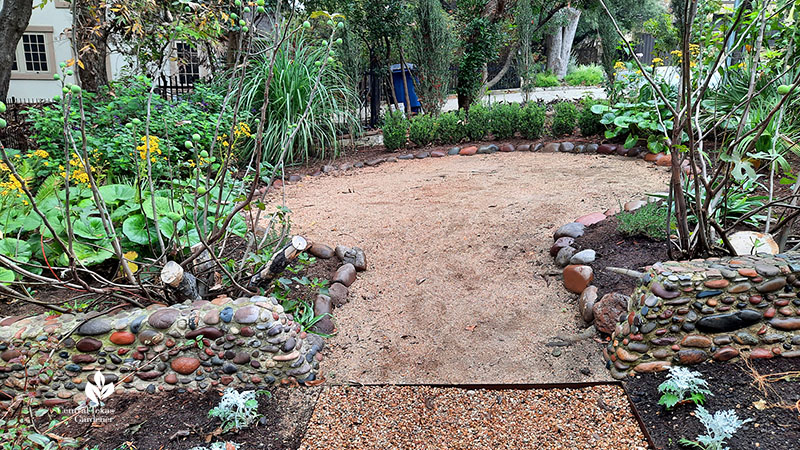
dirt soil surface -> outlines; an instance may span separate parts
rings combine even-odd
[[[583,325],[577,314],[576,297],[562,287],[560,273],[548,253],[554,229],[582,215],[604,210],[649,192],[663,191],[667,182],[667,170],[636,160],[612,156],[528,152],[402,161],[348,171],[344,175],[308,178],[285,189],[286,205],[292,210],[293,232],[330,245],[360,246],[366,251],[369,267],[351,288],[350,303],[334,311],[338,321],[338,335],[328,341],[327,359],[321,365],[329,382],[396,383],[541,383],[602,380],[610,379],[595,341],[586,339],[556,350],[545,345],[557,335],[571,336],[580,332]],[[279,194],[273,194],[272,204],[281,202]]]
[[[456,388],[398,386],[394,387],[354,387],[338,386],[327,388],[322,392],[300,448],[304,450],[321,449],[533,449],[566,450],[643,450],[649,447],[631,411],[630,404],[620,386],[602,385],[577,389],[471,390]]]
[[[245,430],[219,435],[220,419],[207,417],[208,411],[218,405],[221,394],[214,391],[195,393],[175,391],[158,395],[136,395],[112,396],[103,408],[108,411],[100,419],[109,418],[107,424],[98,420],[93,427],[91,417],[84,412],[79,414],[54,431],[59,434],[82,438],[82,448],[97,448],[101,450],[124,449],[152,450],[187,449],[199,446],[207,446],[206,440],[235,442],[243,444],[242,449],[266,449],[277,450],[297,448],[304,434],[321,389],[308,387],[300,388],[279,387],[271,390],[271,395],[259,395],[258,413],[262,416],[258,422]]]
[[[800,360],[787,358],[768,360],[757,360],[752,362],[750,368],[741,360],[728,363],[706,363],[691,368],[701,373],[714,395],[707,398],[704,406],[710,412],[734,410],[740,419],[751,419],[725,445],[732,449],[786,450],[798,448],[800,440]],[[683,437],[694,441],[699,434],[706,434],[706,430],[695,415],[693,404],[678,405],[670,412],[657,404],[660,396],[656,388],[666,379],[666,372],[653,374],[639,375],[624,382],[657,448],[667,450],[679,450],[678,440]],[[754,373],[759,375],[780,374],[765,378],[763,391],[755,381]]]
[[[589,264],[594,270],[594,279],[593,283],[599,290],[598,299],[607,293],[618,292],[625,295],[629,295],[637,285],[637,279],[605,270],[607,266],[629,269],[643,272],[645,267],[660,261],[668,261],[668,241],[656,241],[648,237],[638,236],[626,236],[617,231],[619,221],[614,215],[601,222],[587,227],[585,235],[575,240],[574,246],[579,250],[592,249],[596,250],[596,260]]]

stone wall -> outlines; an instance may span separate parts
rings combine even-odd
[[[52,377],[45,372],[27,379],[29,390],[34,390],[49,406],[72,400],[80,401],[88,378],[98,371],[104,374],[107,381],[115,383],[117,392],[186,389],[205,389],[211,386],[232,384],[250,388],[268,385],[289,376],[303,383],[315,380],[321,358],[322,338],[304,332],[287,315],[275,298],[257,297],[234,299],[224,297],[209,301],[188,302],[168,307],[153,305],[145,309],[121,310],[94,318],[85,314],[69,315],[42,315],[25,318],[13,317],[0,321],[0,399],[6,400],[25,389],[25,364],[29,374],[37,374],[42,366],[53,369]],[[64,338],[65,333],[74,329],[74,333]]]
[[[800,253],[783,254],[658,263],[650,269],[628,301],[628,312],[621,315],[604,353],[613,376],[619,380],[630,374],[664,370],[674,364],[687,365],[700,363],[708,360],[725,361],[738,357],[757,358],[800,357]]]

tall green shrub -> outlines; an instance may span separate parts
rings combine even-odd
[[[507,139],[512,137],[517,129],[517,123],[519,116],[519,105],[515,103],[499,103],[494,105],[490,111],[490,130],[495,139]]]
[[[449,144],[457,144],[466,137],[466,124],[465,115],[463,109],[456,112],[447,112],[440,115],[437,120],[436,131],[436,141],[440,143]]]
[[[578,116],[578,125],[583,136],[591,136],[600,134],[604,132],[605,126],[600,121],[602,116],[592,113],[591,107],[602,102],[597,101],[586,96],[581,102],[581,110]]]
[[[478,103],[471,106],[468,112],[466,128],[466,133],[469,140],[476,141],[482,140],[486,136],[489,131],[489,110],[481,104]]]
[[[382,128],[384,145],[388,150],[393,151],[405,147],[406,143],[407,134],[409,127],[408,121],[403,115],[402,111],[394,110],[386,114]]]
[[[425,146],[431,143],[435,139],[436,124],[434,116],[427,114],[423,114],[414,117],[411,119],[409,129],[409,140],[418,146]]]
[[[571,134],[575,130],[577,115],[577,110],[574,104],[570,102],[559,102],[554,107],[554,113],[555,111],[552,127],[552,132],[554,136],[559,136]]]
[[[519,112],[519,118],[517,124],[518,130],[525,139],[537,139],[542,135],[546,116],[546,110],[545,106],[531,102],[528,102]]]
[[[450,68],[453,56],[454,42],[452,27],[447,15],[444,11],[439,0],[419,0],[414,12],[416,27],[416,34],[412,40],[412,61],[417,64],[418,74],[418,83],[415,87],[424,111],[431,114],[438,114],[445,101],[449,90],[450,78]]]

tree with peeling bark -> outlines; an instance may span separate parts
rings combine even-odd
[[[2,6],[0,9],[0,101],[4,100],[8,93],[13,63],[18,42],[27,27],[32,13],[33,5],[33,0],[2,0]]]

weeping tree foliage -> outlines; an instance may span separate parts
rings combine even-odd
[[[351,130],[357,129],[359,122],[354,112],[359,101],[341,65],[329,59],[328,43],[324,42],[320,45],[313,45],[302,32],[285,41],[275,53],[273,62],[270,53],[262,52],[252,59],[244,80],[242,92],[242,107],[249,110],[259,110],[264,102],[264,90],[267,80],[271,78],[269,86],[269,102],[266,115],[263,157],[263,161],[275,163],[279,160],[284,139],[300,124],[293,145],[285,156],[285,162],[290,163],[306,160],[312,155],[324,157],[326,148],[333,149],[334,153],[338,152],[339,144],[337,137],[338,126]],[[308,104],[307,119],[300,121]],[[321,82],[315,90],[315,80],[321,75]]]
[[[450,81],[450,66],[452,61],[454,43],[451,24],[448,17],[444,11],[439,0],[418,0],[413,16],[415,24],[411,41],[411,58],[417,65],[418,72],[416,90],[425,113],[438,113],[445,102],[448,93]]]

